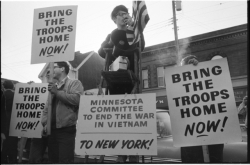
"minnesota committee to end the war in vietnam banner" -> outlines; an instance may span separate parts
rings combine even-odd
[[[155,94],[129,94],[127,95],[116,95],[94,96],[81,96],[80,104],[77,127],[77,132],[75,146],[75,152],[80,155],[82,154],[87,155],[105,155],[109,154],[114,155],[157,155],[156,114],[156,98]]]

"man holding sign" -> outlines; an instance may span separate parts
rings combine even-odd
[[[193,146],[189,147],[181,147],[181,158],[183,163],[204,163],[204,157],[203,153],[202,146]],[[208,148],[209,152],[209,156],[210,162],[217,163],[222,162],[223,160],[223,152],[224,144],[216,144],[214,145],[209,145]],[[181,66],[190,64],[197,65],[198,63],[197,57],[193,55],[189,55],[182,59],[181,64]]]
[[[78,113],[80,96],[83,94],[83,88],[82,83],[78,80],[72,80],[67,77],[69,70],[69,65],[65,62],[54,62],[54,73],[53,78],[59,82],[55,83],[50,82],[48,88],[51,93],[53,98],[52,101],[52,114],[51,131],[51,135],[49,136],[48,149],[49,159],[50,163],[73,163],[74,159],[74,153],[76,130],[76,125]],[[43,114],[42,122],[46,132],[47,117],[48,107],[46,107]]]

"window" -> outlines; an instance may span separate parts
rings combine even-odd
[[[164,73],[164,67],[158,67],[157,70],[158,83],[158,87],[164,87],[165,86]]]
[[[214,55],[216,56],[213,56],[211,60],[214,60],[223,58],[223,57],[219,55]]]
[[[148,83],[148,70],[142,70],[142,78],[143,84],[143,88],[149,88]]]

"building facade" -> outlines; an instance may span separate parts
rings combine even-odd
[[[199,62],[207,61],[218,58],[227,58],[232,82],[235,97],[236,105],[239,105],[245,95],[247,95],[247,72],[248,68],[247,57],[247,23],[242,25],[236,26],[220,30],[207,33],[186,38],[182,39],[179,39],[179,57],[176,57],[176,50],[174,41],[164,43],[148,47],[146,47],[142,53],[142,93],[156,93],[157,99],[157,108],[164,109],[168,110],[168,108],[166,92],[164,76],[164,69],[167,67],[173,67],[179,64],[180,60],[187,55],[191,54],[197,56]]]

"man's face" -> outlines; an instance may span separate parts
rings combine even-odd
[[[124,20],[129,18],[128,17],[129,14],[123,11],[119,11],[114,19],[113,19],[117,25],[124,26],[127,24],[125,23]]]
[[[55,79],[59,79],[61,76],[63,72],[63,70],[64,68],[59,67],[57,63],[54,63],[54,69],[53,78]]]

